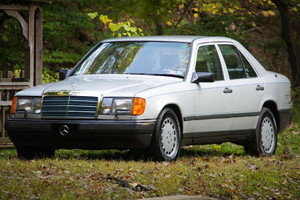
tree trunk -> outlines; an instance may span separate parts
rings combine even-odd
[[[160,22],[155,22],[156,30],[156,35],[163,35],[163,30],[162,23]]]
[[[272,1],[276,6],[280,13],[281,21],[281,36],[285,42],[287,46],[288,54],[289,59],[292,73],[292,78],[293,78],[292,82],[292,86],[293,88],[300,87],[300,62],[298,50],[295,44],[292,34],[291,30],[291,26],[288,11],[289,13],[289,6],[290,0],[272,0]]]

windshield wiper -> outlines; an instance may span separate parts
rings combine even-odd
[[[123,74],[136,75],[148,75],[148,73],[125,73]]]
[[[162,76],[167,76],[180,78],[184,78],[184,76],[175,74],[164,74],[152,73],[154,74],[148,73],[150,74],[146,74],[149,75]]]
[[[152,73],[126,73],[124,74],[137,75],[147,75],[162,76],[167,76],[180,78],[184,78],[185,77],[181,75],[171,74],[166,74]]]

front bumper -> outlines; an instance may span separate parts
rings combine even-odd
[[[149,146],[155,128],[156,120],[121,121],[93,120],[54,120],[20,119],[8,119],[5,124],[5,128],[11,141],[18,147],[31,147],[33,146],[45,148],[64,149],[72,149],[76,148],[83,149],[117,149],[140,148],[145,148]]]

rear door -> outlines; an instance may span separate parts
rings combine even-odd
[[[219,47],[224,59],[227,69],[233,96],[233,109],[232,130],[231,135],[248,135],[256,126],[258,118],[261,108],[261,103],[262,99],[265,94],[265,84],[263,79],[259,77],[253,68],[248,60],[234,45],[230,44],[220,44]]]

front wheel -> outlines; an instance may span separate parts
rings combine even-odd
[[[150,148],[151,148],[153,155],[153,156],[156,160],[163,161],[172,161],[176,160],[178,156],[180,151],[181,137],[181,131],[179,121],[176,115],[173,110],[169,108],[165,108],[160,114],[158,118],[156,127],[155,132],[153,136]]]
[[[247,154],[259,156],[260,155],[270,156],[276,153],[277,143],[277,127],[275,118],[272,112],[267,108],[263,108],[260,115],[256,130],[255,132],[250,139],[244,146],[244,148]]]

